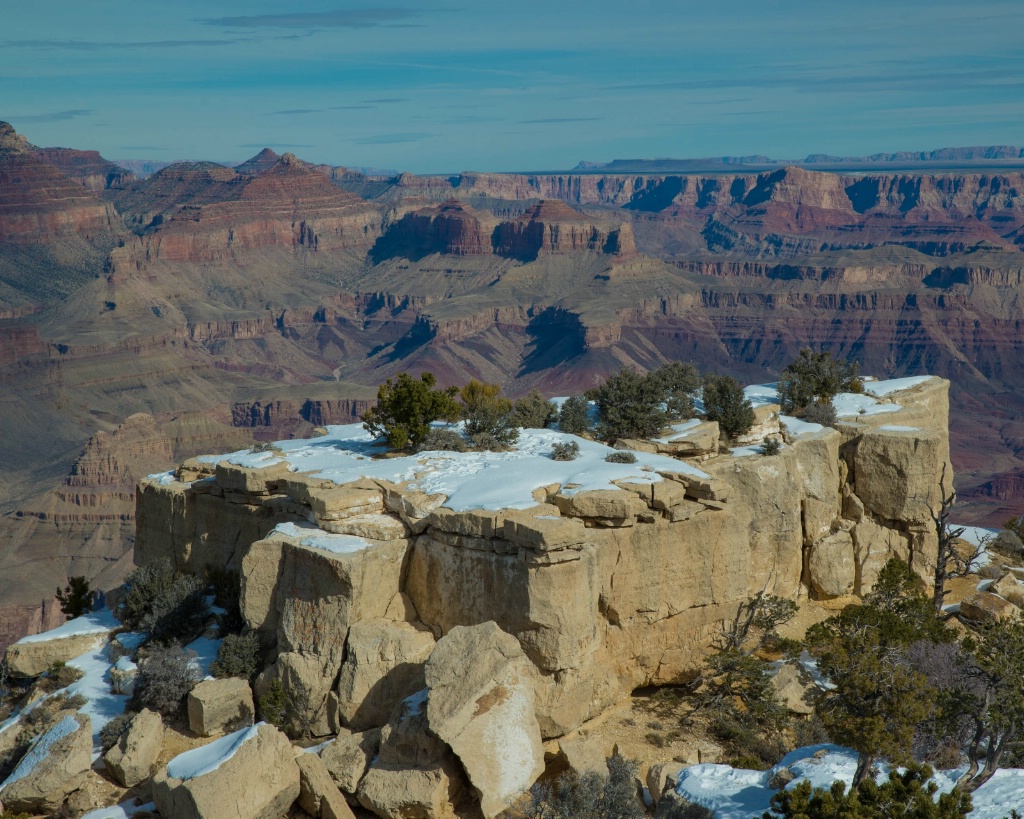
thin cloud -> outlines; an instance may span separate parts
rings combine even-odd
[[[379,27],[392,27],[398,24],[406,24],[409,19],[417,17],[421,12],[414,9],[391,7],[378,8],[341,9],[319,12],[233,16],[201,19],[197,21],[210,25],[237,28],[342,28],[361,29]]]
[[[147,49],[197,47],[222,47],[244,41],[240,39],[218,39],[216,40],[167,40],[127,42],[68,40],[10,40],[0,42],[1,47],[53,50],[97,51],[112,48],[123,49]]]
[[[537,119],[521,120],[521,124],[550,124],[565,123],[588,122],[599,121],[603,118],[597,117],[579,117],[577,118],[569,117],[563,118],[541,118]]]
[[[241,144],[238,147],[244,148],[253,148],[262,149],[272,146],[276,148],[308,148],[315,147],[311,144],[283,143],[275,143],[271,141],[266,142]]]
[[[66,121],[89,115],[93,113],[93,109],[74,109],[62,111],[40,114],[10,117],[12,120],[20,124],[49,123]]]
[[[374,99],[363,100],[365,103],[372,104],[386,104],[399,103],[407,101],[407,98],[378,98]]]
[[[168,149],[164,147],[144,145],[129,145],[125,146],[121,146],[118,150],[134,150],[163,151]]]
[[[396,133],[392,134],[387,134],[377,135],[355,140],[357,144],[373,145],[378,144],[393,144],[417,142],[431,137],[433,134],[425,133]]]

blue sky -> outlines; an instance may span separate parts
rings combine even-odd
[[[581,160],[762,154],[794,159],[815,152],[849,155],[967,145],[1024,143],[1024,3],[958,0],[730,0],[714,3],[685,0],[552,0],[403,2],[383,6],[337,0],[230,0],[226,2],[127,0],[43,0],[6,9],[0,35],[0,115],[36,144],[99,149],[108,158],[243,160],[265,145],[317,162],[429,172],[565,169]]]

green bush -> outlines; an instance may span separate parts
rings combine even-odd
[[[810,423],[815,423],[827,427],[835,428],[838,422],[838,417],[837,412],[833,404],[832,405],[831,401],[824,403],[815,402],[797,411],[802,419]]]
[[[698,370],[692,363],[672,362],[650,373],[649,377],[662,386],[665,408],[670,420],[680,420],[692,418],[694,414],[693,395],[701,386],[701,378]]]
[[[215,677],[238,677],[250,679],[258,672],[261,652],[258,637],[253,631],[247,634],[229,634],[223,640],[218,650],[218,657],[211,665],[211,674]]]
[[[126,580],[126,592],[115,614],[123,624],[134,630],[149,632],[157,641],[189,641],[201,631],[209,614],[209,607],[206,597],[206,582],[194,576],[177,572],[167,558],[134,570]]]
[[[442,419],[453,421],[459,417],[461,410],[455,399],[457,388],[435,389],[436,380],[431,373],[423,372],[418,381],[404,372],[398,374],[396,382],[389,379],[378,389],[377,404],[362,417],[364,428],[372,435],[384,438],[391,449],[416,449],[429,434],[431,422]]]
[[[417,452],[430,451],[442,451],[463,452],[467,451],[469,447],[463,435],[455,429],[432,428],[427,436],[417,447]]]
[[[527,429],[541,429],[549,427],[559,419],[559,409],[554,403],[543,398],[539,391],[534,390],[525,397],[515,401],[512,409],[511,422],[515,427]]]
[[[722,436],[728,439],[733,440],[747,433],[754,424],[755,417],[751,402],[747,399],[739,382],[728,376],[709,373],[704,376],[703,387],[703,399],[706,417],[710,420],[718,422]]]
[[[964,819],[972,809],[972,801],[969,795],[957,792],[937,795],[937,785],[929,781],[934,773],[927,765],[910,764],[903,772],[891,770],[887,781],[879,785],[870,776],[848,792],[843,781],[835,781],[829,789],[813,788],[806,779],[791,789],[779,791],[771,798],[771,811],[763,814],[764,819]]]
[[[657,436],[668,424],[670,417],[664,406],[665,396],[665,387],[656,377],[626,368],[609,378],[600,386],[588,392],[588,397],[596,403],[599,412],[598,435],[601,439],[610,442],[622,438],[649,438]]]
[[[606,455],[604,461],[611,463],[633,464],[637,462],[636,456],[633,452],[625,450],[619,450]]]
[[[608,762],[608,776],[603,776],[593,771],[581,774],[571,769],[552,782],[538,784],[532,787],[527,802],[509,813],[518,819],[646,819],[647,813],[638,796],[636,781],[639,765],[616,754]]]
[[[257,709],[261,719],[279,728],[284,729],[286,718],[286,699],[283,685],[279,679],[275,679],[270,682],[266,693],[259,697],[257,703]]]
[[[551,456],[552,460],[559,461],[569,461],[574,460],[578,457],[580,450],[579,444],[574,441],[569,442],[557,442],[552,447]]]
[[[61,660],[51,665],[44,677],[40,678],[37,684],[40,689],[46,692],[51,692],[66,688],[80,679],[85,674],[79,669],[68,665]]]
[[[68,620],[84,615],[92,610],[95,598],[95,592],[91,590],[86,576],[74,576],[68,578],[68,582],[63,591],[59,587],[56,591],[56,597],[59,601],[61,610]]]
[[[506,451],[512,448],[506,441],[496,435],[489,432],[479,432],[470,436],[471,443],[474,450],[481,451],[501,452]],[[517,437],[518,437],[518,431],[514,429]]]
[[[173,717],[181,712],[188,694],[202,676],[195,662],[196,654],[192,651],[186,651],[178,645],[153,645],[146,657],[139,662],[139,668],[128,707],[138,712],[145,708],[156,711],[165,717]]]
[[[862,383],[859,377],[859,365],[854,362],[833,359],[831,352],[816,353],[808,347],[800,350],[798,357],[783,370],[778,385],[778,390],[782,412],[789,414],[804,409],[813,403],[830,404],[832,399],[841,392],[862,392]]]
[[[776,438],[772,438],[766,437],[762,443],[762,454],[766,456],[777,456],[781,451],[781,442]]]
[[[558,421],[560,432],[577,435],[590,431],[590,423],[588,415],[589,403],[585,395],[575,395],[566,399],[559,410]]]
[[[500,395],[500,385],[486,384],[472,380],[458,393],[464,405],[463,411],[466,431],[472,441],[475,436],[487,435],[503,446],[513,445],[518,439],[519,431],[512,421],[512,402]]]

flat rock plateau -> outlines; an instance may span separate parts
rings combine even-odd
[[[802,346],[812,345],[861,362],[863,370],[886,378],[931,373],[951,380],[950,442],[960,496],[959,522],[994,525],[1017,513],[1024,484],[1024,174],[1012,170],[838,173],[793,168],[704,174],[588,173],[372,177],[266,150],[234,169],[207,162],[175,163],[143,179],[89,151],[37,148],[0,123],[0,629],[0,644],[59,622],[52,589],[65,575],[82,574],[109,588],[130,564],[137,480],[193,455],[310,433],[315,426],[354,422],[372,401],[378,382],[401,371],[432,371],[444,385],[476,378],[501,383],[513,397],[536,388],[549,395],[581,391],[623,366],[647,368],[678,358],[752,382],[771,382]]]

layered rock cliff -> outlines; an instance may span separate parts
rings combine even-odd
[[[779,456],[764,456],[758,447],[717,455],[717,430],[696,461],[638,450],[636,466],[605,463],[606,446],[582,440],[581,462],[551,462],[548,449],[562,434],[528,429],[512,454],[444,453],[374,460],[374,444],[359,427],[333,427],[323,440],[281,442],[269,451],[205,457],[139,485],[135,560],[140,566],[164,558],[191,573],[225,566],[242,572],[242,613],[275,657],[262,679],[280,678],[293,694],[303,722],[322,735],[354,719],[346,700],[358,651],[344,648],[338,635],[355,634],[360,623],[399,633],[408,621],[442,635],[455,628],[493,621],[517,639],[538,672],[537,716],[544,736],[562,736],[638,686],[681,681],[694,671],[723,622],[733,617],[740,602],[763,589],[787,597],[834,597],[868,591],[885,560],[897,556],[923,575],[932,570],[937,542],[931,518],[948,465],[948,382],[934,377],[868,385],[869,396],[846,396],[837,430],[785,419],[792,427]],[[778,407],[765,398],[758,410],[760,434],[780,435]]]

